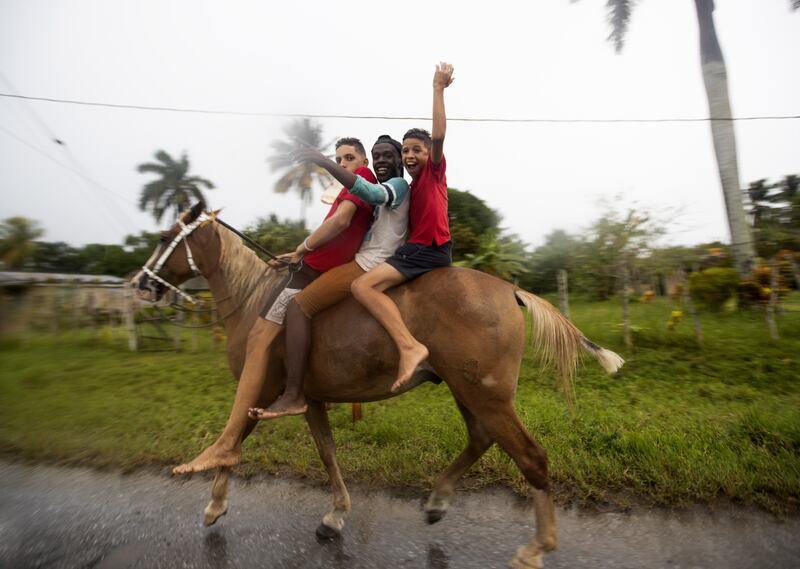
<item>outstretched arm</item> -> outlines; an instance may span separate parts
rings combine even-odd
[[[448,87],[454,80],[452,76],[454,68],[451,64],[441,62],[436,69],[433,80],[433,121],[431,137],[432,141],[431,159],[435,165],[439,164],[443,156],[443,148],[446,130],[446,118],[444,100],[444,89]]]
[[[309,147],[298,150],[292,155],[295,161],[306,161],[311,162],[323,168],[352,193],[367,203],[374,205],[385,205],[393,209],[399,207],[408,191],[408,185],[402,177],[393,178],[381,184],[372,183],[340,166],[317,150]]]
[[[293,160],[297,162],[311,162],[323,168],[345,187],[349,189],[355,184],[356,179],[356,175],[341,166],[332,160],[328,158],[316,149],[311,147],[306,147],[295,151],[292,155]]]

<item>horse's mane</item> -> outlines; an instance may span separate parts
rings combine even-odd
[[[250,249],[245,246],[237,235],[214,223],[221,244],[220,259],[220,268],[225,276],[229,292],[237,301],[242,299],[242,295],[249,294],[243,307],[244,311],[253,310],[260,310],[264,307],[259,305],[282,279],[282,273],[272,269]]]

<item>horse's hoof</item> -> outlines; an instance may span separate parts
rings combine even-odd
[[[539,548],[533,548],[529,546],[523,546],[518,549],[515,557],[509,564],[512,569],[543,569],[544,566],[542,552]]]
[[[318,538],[325,540],[332,540],[337,538],[341,536],[341,531],[321,523],[316,530],[316,534]]]
[[[441,509],[431,509],[426,511],[426,520],[428,524],[433,524],[440,521],[446,514],[447,510]]]
[[[204,525],[208,527],[216,523],[220,517],[227,513],[227,499],[221,507],[215,506],[213,501],[208,505],[204,512]]]

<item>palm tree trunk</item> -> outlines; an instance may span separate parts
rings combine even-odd
[[[735,134],[728,92],[726,67],[717,37],[713,18],[714,4],[713,0],[695,0],[699,26],[702,71],[708,100],[713,142],[725,201],[732,244],[732,250],[737,269],[742,276],[750,273],[755,255],[751,229],[746,220],[741,188],[739,180]]]

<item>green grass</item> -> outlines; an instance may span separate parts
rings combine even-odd
[[[632,304],[635,348],[628,352],[621,346],[620,309],[617,302],[576,302],[570,307],[574,321],[591,339],[622,354],[628,361],[619,376],[609,379],[594,362],[587,362],[578,372],[576,413],[570,414],[550,372],[540,374],[531,353],[526,356],[518,390],[517,411],[529,429],[548,451],[551,478],[560,499],[621,504],[633,501],[674,505],[722,498],[761,505],[773,510],[797,510],[800,498],[800,315],[788,312],[777,319],[782,340],[770,341],[762,312],[731,312],[703,316],[706,341],[702,349],[696,345],[688,315],[672,332],[665,327],[673,305],[665,299],[650,304]],[[224,424],[235,389],[223,355],[203,336],[199,353],[130,353],[122,338],[106,330],[94,340],[85,333],[34,336],[0,341],[0,451],[25,458],[132,468],[147,464],[172,465],[190,458],[214,439]],[[338,405],[331,413],[342,469],[347,480],[426,489],[464,446],[465,430],[446,386],[425,385],[400,398],[364,405],[365,420],[351,424],[349,405]],[[324,481],[325,475],[302,417],[262,423],[246,444],[241,472],[288,472]],[[528,489],[514,464],[494,447],[469,473],[464,483],[472,488],[501,481],[524,493]],[[789,301],[798,304],[797,292]]]

